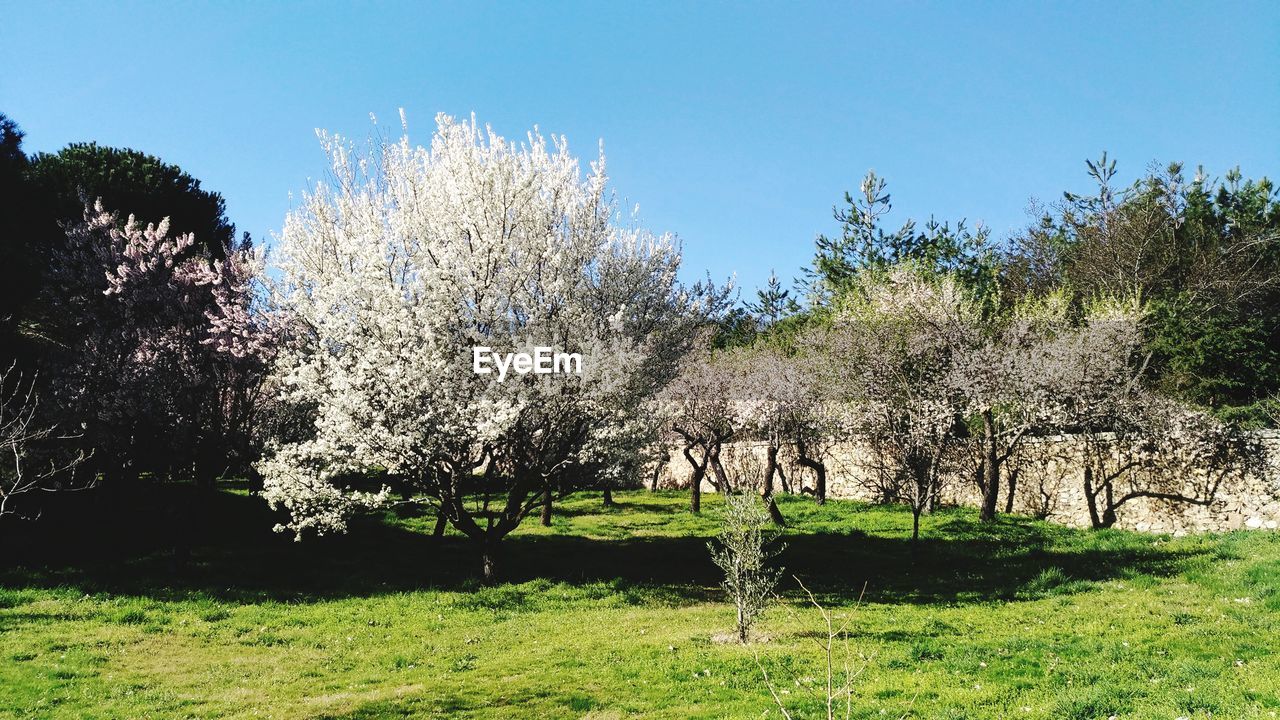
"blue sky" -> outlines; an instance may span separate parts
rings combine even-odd
[[[603,138],[616,191],[639,206],[646,226],[675,232],[684,240],[686,277],[736,274],[747,290],[763,283],[772,267],[789,279],[810,259],[814,235],[837,230],[830,210],[870,167],[889,180],[897,216],[981,219],[1001,238],[1025,223],[1028,199],[1056,200],[1064,189],[1088,189],[1082,161],[1109,150],[1127,181],[1153,161],[1181,160],[1219,174],[1238,163],[1248,176],[1280,175],[1280,3],[742,3],[332,3],[70,4],[50,2],[8,8],[0,28],[0,109],[24,126],[29,152],[85,140],[140,149],[178,164],[226,197],[232,220],[261,239],[279,228],[294,194],[325,170],[314,128],[365,136],[371,111],[394,130],[402,106],[416,140],[428,140],[436,111],[471,114],[511,137],[534,126],[566,136],[579,155],[590,156]]]

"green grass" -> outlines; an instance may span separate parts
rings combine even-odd
[[[1017,517],[983,527],[968,510],[945,510],[925,519],[922,542],[909,543],[910,515],[902,509],[781,498],[787,518],[785,603],[767,614],[759,630],[769,638],[748,648],[712,640],[731,630],[732,618],[703,545],[716,529],[719,499],[706,497],[702,517],[690,516],[684,494],[618,493],[619,507],[606,510],[592,493],[561,503],[551,529],[529,523],[508,541],[502,569],[509,582],[485,588],[474,581],[475,555],[463,541],[430,542],[431,518],[395,517],[360,522],[348,536],[294,542],[266,531],[274,520],[258,500],[224,491],[209,501],[208,522],[173,529],[194,539],[185,563],[126,520],[105,521],[120,508],[94,507],[99,524],[63,531],[59,552],[43,550],[0,574],[0,718],[777,718],[755,662],[756,652],[800,717],[819,717],[813,691],[822,678],[815,636],[822,630],[818,614],[802,602],[792,572],[849,622],[860,675],[853,706],[858,718],[1272,718],[1280,708],[1280,536],[1260,533],[1174,538],[1110,531],[1075,531]],[[26,549],[41,549],[48,529],[32,529]]]

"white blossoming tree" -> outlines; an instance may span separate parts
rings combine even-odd
[[[506,140],[486,128],[442,115],[429,147],[375,140],[362,152],[343,139],[320,133],[331,163],[332,182],[319,184],[288,217],[280,241],[281,275],[277,301],[296,330],[280,354],[277,371],[289,400],[315,408],[314,437],[273,447],[261,465],[267,501],[290,512],[287,531],[342,532],[352,512],[388,502],[388,488],[350,489],[342,478],[379,468],[407,483],[439,505],[441,516],[480,546],[486,578],[495,576],[498,543],[550,494],[635,474],[641,447],[653,438],[646,402],[670,377],[713,298],[702,287],[682,289],[675,276],[681,258],[674,240],[619,221],[615,202],[606,188],[603,154],[585,175],[562,137],[546,139],[534,131],[522,145]],[[477,374],[471,366],[476,345],[506,353],[546,346],[582,356],[581,374]]]
[[[815,473],[815,487],[811,490],[820,504],[825,503],[826,487],[825,457],[832,443],[840,438],[840,428],[832,412],[837,406],[827,401],[820,386],[820,377],[812,356],[789,353],[777,344],[762,342],[752,347],[735,350],[732,364],[738,368],[735,413],[744,429],[743,435],[765,444],[765,459],[761,481],[761,494],[771,518],[778,525],[784,524],[784,519],[773,498],[775,479],[781,480],[783,492],[792,492],[778,456],[784,448],[793,451],[799,464]],[[800,492],[806,492],[801,478]]]
[[[952,474],[962,442],[958,430],[966,406],[955,372],[957,355],[972,344],[967,337],[975,309],[950,277],[930,278],[903,265],[879,277],[865,277],[856,293],[850,294],[828,328],[819,329],[802,343],[815,355],[827,358],[814,366],[823,373],[821,380],[841,409],[850,432],[865,448],[869,488],[885,501],[907,503],[913,511],[913,539],[918,538],[920,515],[937,504],[943,484]]]
[[[1012,458],[1026,460],[1027,454],[1019,455],[1025,441],[1052,428],[1053,396],[1058,390],[1048,380],[1045,364],[1054,360],[1049,356],[1053,337],[1072,327],[1071,310],[1066,293],[1053,293],[1043,297],[1028,298],[1000,314],[968,313],[960,317],[965,324],[950,335],[960,342],[953,350],[949,384],[956,388],[963,401],[969,431],[967,444],[973,464],[975,484],[981,496],[980,520],[994,520],[1004,479],[1008,481],[1007,503],[1011,503],[1016,489],[1016,474],[1006,471],[1006,463]]]
[[[1039,402],[1047,425],[1070,436],[1074,442],[1062,445],[1061,454],[1078,467],[1092,527],[1111,527],[1122,505],[1141,498],[1172,504],[1212,505],[1222,484],[1244,474],[1267,472],[1267,449],[1254,437],[1206,412],[1158,395],[1145,387],[1146,357],[1142,351],[1142,307],[1134,301],[1100,301],[1087,308],[1082,322],[1059,331],[1042,343],[1039,362],[1042,391]]]

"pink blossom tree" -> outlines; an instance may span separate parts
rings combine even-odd
[[[118,217],[97,203],[85,210],[84,222],[66,227],[66,245],[54,256],[51,270],[65,314],[55,333],[69,345],[55,383],[62,414],[84,422],[86,442],[98,452],[101,469],[108,474],[146,472],[191,475],[206,485],[218,475],[252,423],[275,332],[254,308],[254,285],[262,260],[247,244],[229,249],[225,260],[203,257],[194,235],[169,236],[167,222],[141,227],[131,218],[121,225]]]

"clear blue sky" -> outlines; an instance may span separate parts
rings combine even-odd
[[[6,8],[0,30],[0,108],[28,131],[27,150],[52,150],[83,139],[146,151],[178,164],[226,197],[232,220],[261,239],[280,228],[290,197],[325,169],[314,128],[365,136],[371,111],[394,131],[401,106],[418,141],[427,141],[436,111],[476,116],[511,137],[533,126],[566,136],[580,155],[591,155],[603,137],[616,191],[641,207],[644,223],[684,239],[686,276],[737,274],[746,289],[762,284],[772,267],[788,279],[810,258],[815,233],[836,231],[830,207],[872,167],[889,180],[896,214],[982,220],[1000,237],[1023,224],[1029,198],[1056,199],[1064,189],[1087,189],[1082,162],[1108,149],[1127,181],[1153,161],[1182,160],[1219,174],[1238,163],[1248,176],[1280,175],[1280,3],[1010,2],[778,4],[662,3],[333,3],[70,4],[28,2]]]

